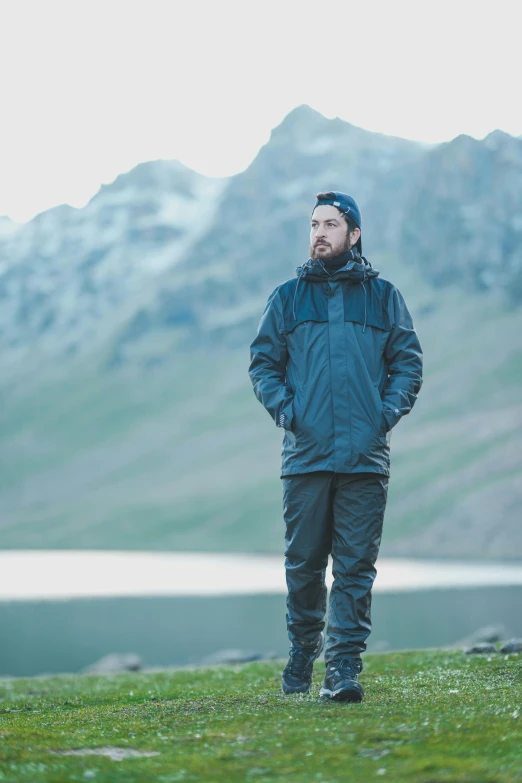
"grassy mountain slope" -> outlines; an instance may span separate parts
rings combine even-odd
[[[248,376],[248,349],[269,292],[307,258],[308,219],[315,191],[332,188],[348,189],[356,195],[363,212],[363,250],[375,267],[402,290],[412,312],[425,354],[425,382],[413,411],[392,432],[392,469],[383,553],[469,557],[518,557],[521,551],[522,369],[520,338],[522,311],[518,294],[522,141],[494,133],[481,143],[464,137],[433,148],[368,132],[301,106],[288,115],[246,171],[225,181],[211,181],[171,161],[142,164],[101,190],[83,211],[60,207],[42,214],[24,228],[0,237],[0,546],[282,551],[283,539],[279,469],[281,433],[254,398]]]
[[[101,352],[48,374],[36,390],[19,390],[3,399],[5,421],[0,440],[4,461],[0,478],[2,497],[0,512],[2,547],[24,547],[222,550],[279,552],[284,547],[279,470],[281,433],[254,397],[247,373],[248,346],[233,349],[205,348],[173,356],[159,368],[144,370],[134,365],[100,375],[106,356]],[[522,381],[522,364],[517,336],[522,328],[522,311],[508,311],[502,302],[491,297],[463,295],[457,287],[435,291],[412,270],[384,257],[374,265],[401,288],[410,306],[426,358],[425,381],[414,410],[392,432],[392,469],[383,553],[426,555],[514,557],[522,544],[518,510],[522,495],[519,478],[522,465],[522,406],[519,392]]]

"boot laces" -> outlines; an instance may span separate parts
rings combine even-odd
[[[289,672],[294,676],[299,677],[303,676],[306,670],[315,659],[315,648],[308,651],[304,648],[296,648],[290,650]]]
[[[353,659],[348,658],[346,659],[341,659],[338,664],[331,668],[334,669],[342,676],[347,676],[352,679],[355,679],[360,672],[362,668],[358,659]]]

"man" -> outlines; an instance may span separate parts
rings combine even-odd
[[[354,199],[342,192],[319,193],[311,216],[310,259],[297,270],[297,277],[278,286],[269,298],[251,349],[250,375],[256,396],[284,432],[281,472],[286,530],[287,631],[291,642],[290,656],[282,677],[283,693],[307,693],[311,686],[313,663],[323,650],[326,604],[325,570],[331,553],[333,580],[328,606],[328,621],[325,651],[326,676],[319,695],[335,700],[361,701],[364,689],[356,679],[363,667],[361,657],[371,630],[371,593],[380,543],[389,482],[391,429],[412,409],[422,384],[422,351],[402,294],[361,256],[361,213]]]

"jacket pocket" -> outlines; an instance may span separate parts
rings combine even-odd
[[[375,421],[378,434],[384,437],[387,433],[389,426],[384,414],[384,408],[380,391],[378,386],[375,382],[372,386],[373,396],[375,402],[376,412]]]
[[[302,407],[302,402],[299,395],[303,396],[299,386],[297,386],[293,394],[291,401],[291,418],[290,425],[287,429],[295,435],[297,436],[300,426],[300,411]]]
[[[380,429],[379,431],[381,435],[386,436],[387,433],[389,429],[389,426],[384,414],[384,410],[383,408],[381,415],[381,424]]]
[[[294,404],[295,394],[292,394],[292,396],[288,397],[282,405],[281,405],[276,423],[278,427],[281,427],[287,431],[293,432],[293,426],[295,421]]]

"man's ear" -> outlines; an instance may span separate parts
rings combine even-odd
[[[351,232],[350,233],[350,247],[355,246],[361,235],[361,230],[357,227]]]

